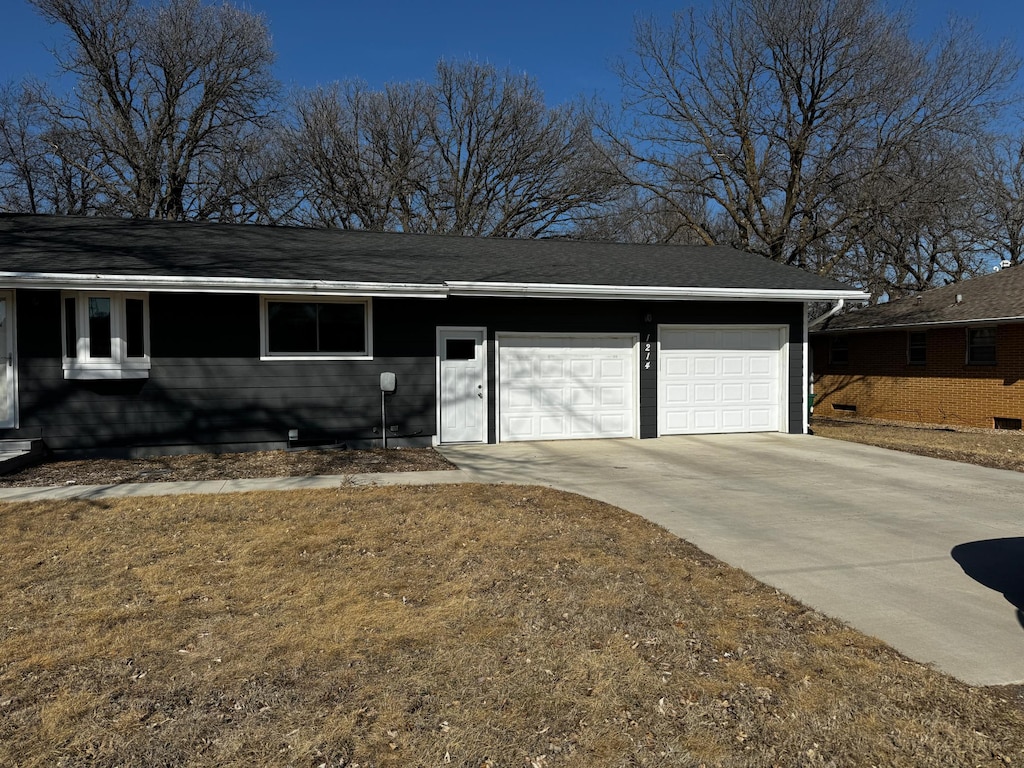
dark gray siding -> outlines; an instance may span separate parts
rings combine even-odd
[[[493,338],[500,332],[597,332],[634,333],[640,336],[640,433],[643,438],[657,435],[657,326],[664,324],[790,324],[790,432],[802,431],[802,307],[799,303],[671,302],[451,298],[446,300],[374,299],[372,361],[260,361],[259,356],[259,296],[251,295],[151,293],[150,297],[151,369],[149,379],[130,381],[65,381],[61,367],[59,291],[21,290],[17,296],[20,411],[21,430],[5,430],[1,436],[41,437],[56,451],[122,451],[134,448],[172,449],[177,446],[283,445],[291,428],[300,430],[300,439],[354,442],[379,438],[380,418],[379,372],[396,372],[399,390],[388,398],[388,423],[397,429],[391,434],[409,441],[428,443],[435,430],[435,338],[438,325],[486,327],[490,346],[489,377],[496,380]],[[491,386],[489,440],[495,440],[496,388]],[[644,344],[651,342],[649,369]]]
[[[388,401],[389,426],[398,427],[393,436],[427,444],[434,431],[434,344],[432,328],[403,329],[395,321],[374,322],[374,359],[370,361],[260,361],[259,356],[259,299],[254,295],[150,294],[151,369],[149,378],[129,381],[65,381],[61,367],[59,292],[20,290],[18,298],[20,430],[8,430],[6,436],[42,437],[53,451],[260,444],[285,444],[290,429],[299,429],[300,440],[359,441],[380,438],[379,373],[388,369],[398,374],[399,389]],[[408,309],[375,301],[375,314],[411,316]]]

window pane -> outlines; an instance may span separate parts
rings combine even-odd
[[[914,364],[922,364],[926,363],[927,335],[925,332],[910,332],[908,335],[908,362]]]
[[[268,302],[268,341],[269,351],[273,353],[300,353],[317,351],[317,318],[316,305],[311,303],[289,302]]]
[[[72,358],[77,358],[77,317],[76,300],[72,297],[65,297],[64,302],[65,325],[64,348],[65,357]]]
[[[319,344],[318,351],[325,352],[356,354],[364,354],[366,350],[365,337],[365,305],[349,303],[318,303],[319,331]]]
[[[125,299],[125,321],[127,357],[132,358],[145,357],[144,330],[144,314],[143,310],[144,302],[139,299]]]
[[[475,360],[476,344],[475,339],[456,339],[450,338],[446,340],[445,360]]]
[[[831,338],[829,350],[829,362],[834,365],[844,365],[848,363],[848,341],[846,337],[841,336]]]
[[[89,318],[90,358],[111,358],[111,337],[112,333],[111,320],[111,299],[106,297],[89,297]]]
[[[973,363],[996,363],[996,328],[991,328],[969,329],[968,334],[969,347],[968,352],[968,362]]]

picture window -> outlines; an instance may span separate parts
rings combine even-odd
[[[370,302],[366,300],[311,301],[298,299],[264,297],[262,304],[261,341],[262,357],[278,359],[366,359],[370,357]]]

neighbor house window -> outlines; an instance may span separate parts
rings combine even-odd
[[[149,339],[148,293],[110,293],[78,291],[62,293],[63,370],[65,379],[126,379],[147,378],[150,370]]]
[[[264,358],[306,359],[311,358],[342,359],[367,359],[371,358],[370,339],[370,300],[337,300],[323,299],[315,301],[285,297],[264,297],[262,301],[261,334],[261,351]]]
[[[996,364],[996,327],[985,327],[983,328],[967,328],[967,363],[972,364]]]
[[[907,359],[909,364],[922,365],[926,363],[927,359],[927,332],[908,332],[907,337]]]
[[[844,336],[831,337],[829,345],[829,363],[833,365],[846,365],[848,362],[848,339]]]

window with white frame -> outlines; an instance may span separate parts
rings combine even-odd
[[[261,302],[261,358],[266,359],[368,359],[372,358],[371,339],[371,302],[367,299],[343,299],[264,296]]]
[[[134,293],[78,291],[64,291],[62,297],[63,370],[65,379],[128,379],[147,378],[150,371],[148,293]]]

